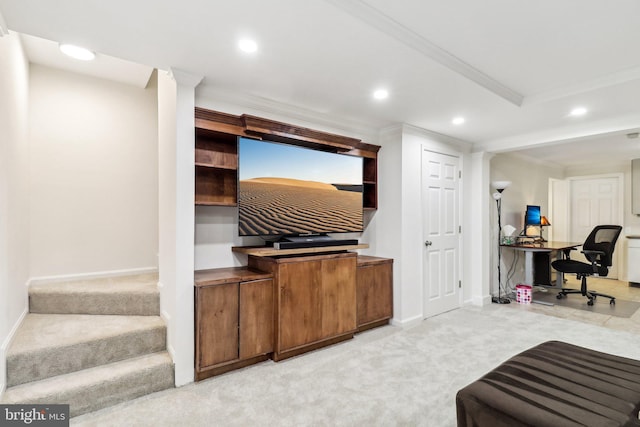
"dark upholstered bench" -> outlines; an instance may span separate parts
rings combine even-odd
[[[518,354],[482,377],[459,391],[456,397],[458,427],[543,426],[553,427],[568,426],[640,426],[638,415],[640,408],[640,361],[616,356],[557,341],[549,341]]]

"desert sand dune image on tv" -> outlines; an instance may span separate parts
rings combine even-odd
[[[362,185],[341,185],[287,178],[269,177],[243,180],[239,182],[238,202],[239,206],[239,227],[240,235],[307,234],[318,232],[346,232],[361,231],[363,218],[362,209]]]
[[[332,152],[327,152],[293,145],[240,137],[238,141],[238,231],[240,236],[283,236],[334,233],[361,232],[363,228],[363,163],[361,157]]]

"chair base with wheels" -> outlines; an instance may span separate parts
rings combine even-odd
[[[610,304],[615,304],[615,297],[597,292],[588,290],[586,280],[587,275],[583,274],[577,274],[577,278],[581,280],[581,290],[566,288],[562,288],[560,292],[556,296],[557,299],[561,299],[568,294],[580,294],[587,297],[588,299],[587,305],[592,306],[597,296],[605,297],[610,299]]]

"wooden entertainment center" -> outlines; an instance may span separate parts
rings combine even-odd
[[[279,250],[269,247],[233,247],[232,251],[248,255],[248,266],[195,271],[195,378],[199,380],[271,358],[276,361],[352,338],[356,332],[387,324],[392,315],[392,259],[360,255],[350,250],[367,248],[366,243],[348,246],[318,247]],[[355,139],[308,129],[247,115],[237,116],[196,108],[196,146],[195,163],[196,205],[236,206],[238,156],[237,136],[259,138],[268,136],[269,140],[363,157],[363,202],[365,210],[377,209],[377,154],[380,147]]]

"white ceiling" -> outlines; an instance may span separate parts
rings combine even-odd
[[[103,54],[97,55],[94,61],[85,61],[73,60],[62,54],[59,49],[59,43],[49,40],[21,33],[22,44],[27,56],[31,62],[51,67],[111,80],[133,85],[142,88],[146,87],[153,71],[153,67],[148,66]]]
[[[629,140],[623,135],[640,130],[640,1],[616,0],[615,4],[598,0],[487,0],[480,2],[473,0],[290,0],[213,2],[209,0],[158,0],[151,2],[80,0],[0,0],[0,28],[3,19],[10,30],[58,42],[70,42],[88,47],[102,54],[159,69],[173,68],[205,77],[197,91],[253,105],[261,103],[283,111],[297,109],[308,116],[374,130],[396,123],[406,123],[473,143],[476,150],[507,151],[519,146],[540,160],[546,156],[561,166],[577,166],[606,158],[618,161],[640,157],[640,140]],[[252,57],[238,51],[235,44],[242,35],[256,38],[260,48]],[[382,102],[371,99],[372,91],[381,85],[389,89],[390,97]],[[590,109],[584,117],[569,117],[569,110],[580,105]],[[30,47],[27,52],[33,62],[42,62],[40,50]],[[467,122],[459,127],[450,123],[454,116],[464,116]]]

